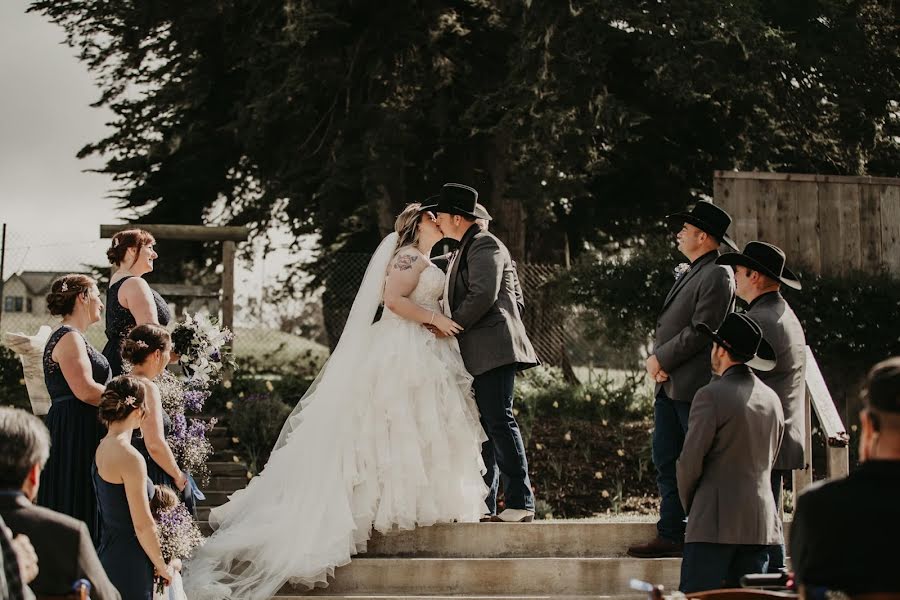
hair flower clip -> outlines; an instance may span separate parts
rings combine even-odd
[[[67,282],[64,281],[61,286],[60,290],[63,292],[67,292],[68,290],[68,286]]]
[[[119,239],[118,238],[114,238],[116,239],[113,239],[112,246],[114,248],[118,247],[119,243]]]
[[[134,406],[134,405],[137,399],[133,396],[128,395],[123,401],[125,405],[130,406]]]
[[[149,346],[146,342],[141,340],[137,340],[135,343],[138,348],[149,348]]]

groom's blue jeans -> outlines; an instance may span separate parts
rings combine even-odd
[[[661,387],[657,394],[654,407],[654,429],[652,437],[652,458],[657,471],[657,483],[660,496],[660,518],[657,525],[658,536],[673,542],[683,543],[685,533],[685,515],[678,492],[676,472],[676,462],[681,452],[688,427],[688,420],[690,412],[690,403],[672,400]]]
[[[489,439],[482,447],[482,455],[487,471],[484,477],[485,483],[491,489],[486,501],[489,512],[495,515],[499,483],[502,478],[506,508],[534,510],[534,498],[528,474],[528,469],[523,440],[512,409],[516,368],[513,364],[493,369],[475,377],[473,384],[476,402],[480,412],[482,425]]]

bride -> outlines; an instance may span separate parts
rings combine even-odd
[[[432,213],[421,213],[419,204],[411,204],[396,218],[395,231],[384,239],[371,259],[337,347],[311,387],[286,422],[264,471],[209,516],[215,531],[185,567],[186,595],[195,600],[259,600],[271,598],[284,583],[324,587],[335,568],[349,563],[352,555],[365,551],[371,530],[410,529],[442,522],[477,521],[486,512],[481,443],[486,440],[470,388],[472,379],[465,369],[454,335],[462,329],[440,311],[439,301],[444,289],[444,273],[428,260],[432,246],[443,237]],[[386,308],[380,322],[371,323],[382,299]],[[431,324],[449,337],[438,338],[422,325]]]

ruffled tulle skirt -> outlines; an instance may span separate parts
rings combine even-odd
[[[452,521],[473,522],[486,512],[481,445],[485,439],[471,391],[471,376],[466,372],[455,339],[437,339],[418,324],[402,321],[390,314],[373,326],[373,347],[353,372],[339,373],[326,372],[284,446],[274,451],[263,472],[209,517],[216,530],[186,567],[185,588],[191,600],[217,599],[249,600],[270,598],[285,582],[310,587],[326,585],[335,568],[348,563],[353,555],[365,551],[372,528],[383,533],[395,527],[406,529]]]

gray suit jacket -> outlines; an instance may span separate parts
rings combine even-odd
[[[29,537],[39,560],[39,572],[36,578],[30,585],[34,593],[42,595],[62,595],[68,593],[76,580],[84,578],[90,581],[92,586],[90,597],[95,600],[120,600],[120,594],[110,581],[98,557],[86,525],[82,522],[69,516],[32,504],[22,495],[0,497],[0,514],[14,534],[24,534]]]
[[[449,273],[448,294],[452,318],[465,329],[458,337],[461,353],[467,369],[474,377],[497,367],[514,364],[521,370],[536,366],[539,362],[522,322],[518,299],[521,292],[516,272],[508,250],[502,242],[492,234],[473,224],[463,237]]]
[[[718,252],[712,252],[702,258],[684,275],[677,281],[668,295],[657,322],[653,351],[664,371],[669,374],[669,380],[656,386],[657,394],[661,385],[667,396],[673,400],[691,402],[698,389],[709,382],[711,378],[710,354],[712,345],[711,340],[696,329],[697,324],[705,323],[715,330],[732,309],[735,289],[733,273],[730,267],[714,264]]]
[[[776,544],[782,541],[782,527],[771,489],[771,470],[784,432],[784,419],[779,399],[773,391],[759,380],[747,366],[738,364],[698,391],[692,403],[685,442],[676,466],[679,495],[688,518],[685,541],[727,544]]]
[[[776,353],[776,367],[770,372],[757,372],[757,376],[777,394],[781,401],[785,419],[785,435],[774,468],[785,470],[801,469],[805,467],[803,440],[803,431],[805,420],[805,372],[806,368],[805,335],[798,318],[780,293],[772,292],[759,297],[751,305],[746,314],[757,322],[761,328],[765,339],[771,344]]]

